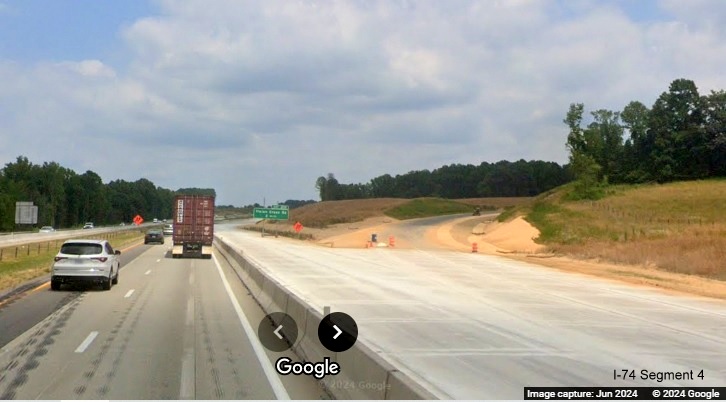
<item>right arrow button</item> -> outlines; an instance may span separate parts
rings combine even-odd
[[[319,325],[318,332],[319,339],[324,347],[333,352],[341,352],[347,350],[355,344],[358,334],[357,322],[350,316],[341,312],[335,312],[324,317]]]

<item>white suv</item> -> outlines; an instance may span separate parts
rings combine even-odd
[[[110,244],[105,240],[67,240],[62,246],[53,263],[51,275],[51,290],[59,290],[62,284],[82,283],[101,284],[104,290],[110,290],[113,283],[117,285],[120,266],[120,251],[114,251]]]

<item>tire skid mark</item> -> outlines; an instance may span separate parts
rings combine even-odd
[[[239,364],[234,357],[232,346],[227,341],[225,337],[220,336],[221,344],[217,345],[216,351],[223,350],[225,358],[222,360],[227,369],[229,375],[233,378],[236,388],[234,391],[234,396],[229,396],[235,399],[246,399],[249,394],[245,391],[241,374],[237,369]],[[227,323],[222,318],[219,309],[213,308],[208,308],[205,313],[211,316],[211,320],[216,324],[214,329],[217,334],[223,334],[229,329],[223,324]],[[219,381],[219,370],[213,367],[212,375],[215,381]],[[218,395],[218,398],[222,399],[222,395]],[[209,338],[211,343],[211,335]]]
[[[80,397],[84,395],[88,390],[90,383],[96,376],[99,368],[119,336],[120,330],[130,318],[141,298],[134,299],[124,307],[123,313],[117,319],[108,336],[101,345],[100,349],[91,361],[91,365],[83,374],[80,379],[80,383],[74,389],[75,394]],[[126,335],[121,344],[124,350],[125,350],[130,334],[137,322],[142,308],[148,298],[144,298],[144,301],[139,309],[136,309],[135,317],[131,321],[128,331],[125,331]],[[110,379],[106,376],[105,383],[97,390],[103,395],[108,392]],[[120,361],[120,357],[118,354],[114,360],[115,366],[112,366],[112,371],[115,371],[118,366],[117,360]]]
[[[219,377],[219,373],[216,364],[216,355],[212,346],[211,336],[209,330],[209,326],[206,318],[207,314],[204,310],[204,304],[201,299],[204,297],[200,294],[204,292],[195,292],[195,298],[197,301],[198,308],[195,309],[200,312],[198,318],[201,324],[202,334],[202,340],[204,348],[208,357],[207,360],[211,367],[210,372],[214,387],[214,394],[216,399],[224,399],[224,392]]]
[[[103,342],[100,349],[96,354],[91,361],[91,365],[83,374],[79,380],[82,382],[72,389],[78,397],[83,396],[88,390],[90,384],[96,376],[98,369],[118,337],[121,328],[128,319],[137,303],[140,301],[138,297],[128,303],[124,308],[123,312],[118,317],[108,336]],[[106,387],[102,386],[98,389],[103,390],[109,385],[105,383]]]
[[[40,366],[40,359],[48,353],[48,348],[55,342],[54,337],[60,334],[77,307],[84,298],[82,293],[74,292],[61,299],[42,325],[25,341],[6,366],[0,375],[0,386],[9,381],[4,389],[0,387],[0,399],[14,399],[18,389],[27,382],[29,372]],[[67,305],[65,310],[60,309]]]
[[[128,329],[124,332],[126,335],[119,346],[114,359],[111,365],[111,369],[106,373],[104,383],[98,388],[97,392],[99,396],[105,396],[110,390],[111,381],[112,381],[119,367],[133,333],[138,324],[141,314],[149,300],[151,292],[148,292],[145,285],[140,291],[136,301],[129,307],[133,308],[133,305],[140,302],[139,307],[136,311],[134,318],[130,322]],[[119,333],[122,325],[122,323],[118,323],[114,328],[115,333]]]

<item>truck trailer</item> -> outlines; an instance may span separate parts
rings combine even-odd
[[[172,258],[190,257],[211,259],[214,225],[214,197],[203,195],[177,195],[174,199],[173,213]]]

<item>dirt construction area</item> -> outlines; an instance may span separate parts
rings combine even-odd
[[[372,217],[360,222],[334,225],[324,229],[314,229],[315,245],[337,248],[364,248],[368,247],[389,248],[392,239],[394,248],[435,249],[472,253],[476,242],[476,252],[520,260],[560,270],[605,278],[633,284],[654,287],[669,291],[726,299],[726,282],[664,271],[652,266],[640,266],[616,264],[595,260],[580,260],[552,254],[542,245],[534,241],[539,235],[538,230],[521,217],[502,223],[496,221],[496,214],[477,216],[456,215],[398,221],[389,217]],[[375,233],[376,243],[370,242]]]

